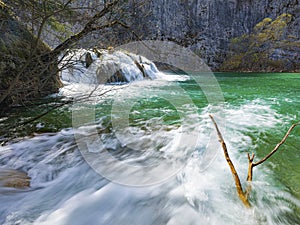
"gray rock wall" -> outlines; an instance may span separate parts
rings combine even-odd
[[[144,39],[148,39],[169,40],[190,48],[203,58],[212,68],[217,68],[224,59],[228,53],[228,45],[231,38],[239,36],[243,34],[250,33],[258,22],[267,17],[274,19],[281,14],[285,12],[291,13],[294,17],[293,25],[289,28],[291,33],[299,39],[299,0],[202,0],[147,0],[142,7],[134,11],[132,16],[128,22],[135,31],[138,34]],[[133,6],[135,1],[131,0]]]

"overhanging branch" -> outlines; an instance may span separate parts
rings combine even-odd
[[[57,56],[63,51],[70,47],[73,44],[77,42],[84,37],[89,33],[93,31],[93,26],[97,21],[99,19],[103,17],[107,14],[112,11],[112,10],[119,2],[119,0],[115,0],[115,1],[108,3],[105,6],[102,10],[94,15],[80,32],[72,36],[56,47],[51,53],[52,56]]]

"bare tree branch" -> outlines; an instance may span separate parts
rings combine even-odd
[[[290,134],[296,126],[300,125],[300,121],[299,123],[293,124],[289,129],[283,138],[275,147],[271,152],[262,159],[261,160],[257,162],[253,162],[255,155],[253,153],[251,158],[248,152],[248,159],[249,163],[248,168],[248,174],[247,181],[252,181],[253,175],[253,169],[254,167],[259,165],[266,161],[268,159],[279,149],[281,145],[285,143]]]
[[[116,20],[109,23],[101,26],[92,27],[90,30],[91,31],[95,31],[100,30],[111,27],[115,25],[120,25],[125,28],[130,28],[129,26],[124,23],[123,23],[120,21]]]
[[[119,3],[119,0],[115,0],[115,1],[108,3],[105,6],[102,10],[94,15],[88,22],[82,30],[78,33],[72,36],[62,43],[55,48],[51,53],[52,56],[56,56],[60,54],[63,51],[68,48],[74,43],[78,42],[78,41],[89,33],[93,31],[93,26],[97,21],[99,19],[106,15],[107,13],[111,12],[114,7]]]
[[[217,124],[212,115],[209,115],[214,125],[218,135],[219,141],[220,142],[223,149],[224,154],[227,162],[231,170],[231,172],[235,181],[236,188],[238,195],[240,199],[246,207],[251,207],[250,203],[249,202],[246,193],[244,193],[238,174],[232,162],[228,153],[227,147],[225,142],[219,129]]]
[[[240,199],[246,207],[251,207],[250,203],[248,199],[250,193],[252,188],[250,182],[252,181],[253,175],[253,168],[256,166],[261,164],[271,157],[280,147],[283,143],[284,144],[287,139],[292,131],[296,126],[300,125],[300,122],[292,125],[287,132],[283,138],[275,147],[271,152],[258,162],[253,162],[255,157],[254,153],[250,156],[249,152],[248,155],[248,174],[247,179],[248,183],[245,193],[243,190],[239,177],[231,160],[224,140],[220,131],[217,124],[212,115],[209,115],[214,125],[218,135],[219,141],[221,143],[224,153],[227,162],[231,170],[231,172],[234,178],[238,195]]]

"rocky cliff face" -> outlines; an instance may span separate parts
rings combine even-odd
[[[126,1],[119,1],[125,4],[113,12],[112,17],[124,22],[130,26],[130,30],[117,26],[111,30],[107,30],[98,34],[94,33],[80,41],[80,47],[89,48],[97,45],[101,48],[113,45],[118,45],[131,40],[163,40],[172,41],[178,44],[189,48],[206,61],[205,62],[215,70],[219,69],[223,63],[227,59],[232,56],[232,49],[230,49],[230,44],[232,40],[245,34],[248,35],[254,31],[255,26],[265,18],[269,18],[273,20],[284,13],[290,14],[292,18],[288,25],[286,32],[291,36],[296,37],[291,41],[299,41],[300,19],[300,13],[299,0],[130,0]],[[289,49],[276,48],[270,57],[276,58],[281,57],[288,60],[296,54],[297,50]],[[99,4],[99,1],[76,0],[75,2],[80,6],[87,4],[95,5]],[[79,28],[84,27],[84,19],[70,26],[75,33]],[[46,43],[59,43],[61,40],[50,40],[49,33],[46,31],[47,37],[44,37]],[[137,34],[132,36],[131,28]],[[281,69],[289,71],[291,67]],[[87,11],[86,13],[91,16],[92,12]],[[50,47],[56,47],[55,44]],[[139,39],[135,37],[139,35]]]
[[[228,55],[229,44],[231,39],[242,35],[251,33],[256,25],[265,18],[275,19],[283,13],[288,13],[292,15],[292,21],[288,29],[291,35],[295,37],[299,40],[300,21],[299,0],[280,0],[276,1],[272,0],[149,0],[144,2],[143,6],[135,10],[130,20],[131,26],[142,39],[150,39],[169,40],[190,48],[201,57],[205,59],[208,65],[215,69],[219,67],[220,65]],[[282,53],[278,52],[274,52],[274,57]],[[132,0],[132,5],[136,2]]]
[[[239,37],[232,39],[229,48],[229,53],[219,70],[226,71],[256,71],[269,72],[274,71],[279,72],[283,71],[296,72],[300,72],[300,40],[296,36],[292,34],[293,29],[290,29],[293,24],[293,16],[287,13],[283,13],[274,20],[270,18],[266,18],[257,24],[251,34],[245,34]]]

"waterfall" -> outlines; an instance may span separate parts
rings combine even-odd
[[[144,57],[126,51],[109,49],[108,50],[98,49],[88,49],[90,50],[82,49],[70,50],[61,60],[61,70],[60,74],[61,80],[65,83],[74,83],[97,84],[114,84],[127,83],[138,80],[151,79],[155,79],[159,73],[157,68],[154,63]]]

